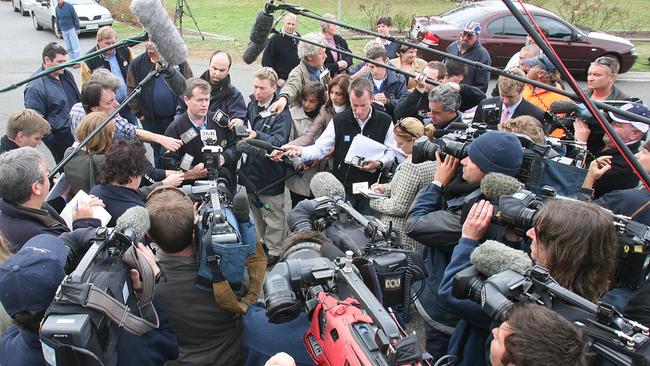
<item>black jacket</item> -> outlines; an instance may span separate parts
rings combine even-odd
[[[17,145],[5,135],[0,140],[0,154],[9,151],[19,148],[19,146]]]
[[[128,209],[132,207],[139,206],[144,207],[145,204],[138,191],[128,188],[111,184],[98,184],[91,189],[89,193],[99,198],[104,202],[106,211],[112,216],[107,226],[110,227],[114,227],[118,218]]]
[[[635,221],[650,226],[650,192],[644,188],[642,189],[626,189],[613,191],[603,195],[593,203],[595,203],[610,210],[616,214],[620,214],[631,217]]]
[[[265,157],[248,155],[240,168],[253,184],[259,195],[276,195],[283,194],[285,186],[284,181],[277,182],[284,177],[286,173],[286,165],[282,162],[274,162]],[[248,112],[247,116],[251,128],[257,132],[256,139],[269,142],[274,146],[282,146],[288,142],[289,136],[293,123],[289,108],[285,108],[282,113],[264,118],[259,116],[258,103],[253,99],[248,105]],[[260,192],[260,189],[275,182],[277,183]],[[273,102],[277,99],[277,95],[273,97]]]
[[[329,69],[332,78],[336,75],[344,71],[344,69],[340,69],[339,66],[333,56],[331,51],[326,49],[326,59],[324,62],[324,67]],[[334,35],[334,41],[337,49],[340,49],[351,53],[347,43],[339,34]],[[348,64],[348,68],[353,65],[353,61],[351,56],[345,55],[338,53],[339,60],[345,60]]]
[[[634,173],[623,157],[616,148],[612,148],[608,149],[602,150],[596,154],[594,154],[595,158],[608,155],[612,156],[612,168],[608,171],[599,179],[595,183],[593,187],[594,191],[594,197],[599,198],[605,194],[616,190],[629,189],[636,187],[639,183],[639,179]],[[637,152],[640,146],[641,142],[639,141],[628,145],[628,147],[633,153]]]
[[[135,115],[139,118],[143,115],[147,120],[156,121],[158,117],[155,112],[154,99],[154,91],[155,83],[153,80],[146,83],[142,86],[141,93],[128,104]],[[148,54],[145,52],[134,58],[130,63],[125,80],[127,84],[127,93],[131,92],[154,68],[154,63],[152,63]],[[178,70],[186,79],[193,76],[189,63],[185,62],[182,64],[178,65]],[[173,120],[173,116],[161,116],[164,117],[171,117]],[[162,77],[160,74],[158,77]]]
[[[283,33],[275,33],[270,39],[265,47],[261,63],[266,67],[270,67],[276,71],[279,79],[286,80],[291,70],[299,64],[300,60],[297,54],[297,47],[298,41],[289,37],[285,37]],[[296,31],[296,36],[300,36]]]
[[[33,209],[15,205],[6,202],[0,198],[0,230],[9,242],[9,248],[11,252],[15,253],[30,239],[35,236],[41,234],[51,234],[57,236],[70,231],[65,222],[53,208],[47,204],[44,204],[42,209]],[[73,229],[88,227],[99,227],[101,224],[100,219],[91,218],[74,220]]]
[[[132,60],[132,56],[129,47],[118,47],[115,51],[115,55],[120,66],[120,70],[125,81],[126,81],[128,69],[129,65]],[[104,68],[112,71],[109,62],[104,59],[103,53],[88,60],[84,61],[90,70],[91,72],[99,68]],[[95,46],[89,50],[87,54],[97,51],[97,47]]]
[[[449,45],[446,52],[459,57],[491,66],[491,58],[488,52],[480,43],[481,42],[477,40],[473,47],[463,54],[461,55],[459,47],[459,41],[456,41]],[[469,66],[467,75],[465,77],[461,82],[461,84],[473,85],[479,88],[484,94],[487,90],[490,79],[490,72],[486,70],[476,68]]]
[[[538,119],[541,123],[544,118],[544,111],[538,107],[534,105],[522,98],[522,100],[515,110],[511,118],[515,118],[524,115],[529,115]],[[484,106],[489,105],[496,104],[497,110],[497,123],[501,115],[503,104],[498,96],[482,100],[479,104],[474,115],[473,122],[485,122],[484,119],[485,118],[483,110]]]

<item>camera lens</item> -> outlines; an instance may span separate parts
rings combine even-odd
[[[430,141],[427,136],[423,136],[417,139],[413,147],[412,158],[412,163],[417,164],[427,161],[435,161],[436,159],[435,152],[440,149],[439,145]]]

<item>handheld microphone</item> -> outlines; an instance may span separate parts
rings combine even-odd
[[[150,219],[148,211],[145,207],[139,206],[135,206],[128,209],[117,219],[115,229],[120,232],[127,229],[133,229],[135,233],[135,238],[140,243],[150,228]]]
[[[259,12],[251,29],[249,40],[250,40],[242,56],[243,61],[247,64],[252,64],[263,51],[265,48],[267,43],[267,39],[273,27],[274,19],[272,14],[274,10],[272,5],[273,1],[271,0],[265,7],[265,9]]]
[[[523,184],[513,177],[511,177],[501,173],[496,173],[489,173],[480,181],[480,190],[487,200],[492,201],[497,200],[500,196],[513,194],[523,188]]]
[[[256,139],[249,139],[244,141],[248,142],[247,143],[255,147],[266,150],[269,154],[275,150],[285,151],[287,149],[284,149],[280,147],[273,146],[270,142],[262,140]]]
[[[155,44],[159,54],[166,62],[172,65],[179,65],[186,61],[188,52],[187,47],[170,18],[163,4],[160,0],[132,0],[130,7],[131,11],[138,19],[150,36],[151,41]]]
[[[232,210],[236,219],[240,223],[245,223],[249,222],[250,208],[248,201],[248,198],[245,192],[240,191],[233,197]]]
[[[475,267],[478,272],[488,277],[510,269],[523,275],[532,265],[532,260],[525,252],[511,248],[500,242],[492,240],[488,240],[476,248],[470,255],[470,261]]]
[[[186,87],[186,80],[177,68],[171,65],[164,61],[158,61],[155,65],[156,70],[161,74],[172,92],[175,96],[179,96],[184,94]]]
[[[239,152],[244,153],[250,156],[262,159],[267,155],[265,150],[247,142],[247,140],[241,140],[236,143],[236,148]]]
[[[569,100],[560,100],[553,102],[551,105],[550,112],[557,114],[560,113],[570,113],[577,112],[578,110],[577,104]]]
[[[310,183],[310,189],[314,197],[321,197],[325,196],[336,197],[343,199],[345,198],[345,189],[341,182],[332,174],[328,172],[318,172],[312,179]]]

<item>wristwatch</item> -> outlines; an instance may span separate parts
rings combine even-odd
[[[443,184],[440,182],[435,180],[431,182],[433,183],[431,184],[433,184],[439,187],[439,188],[443,188]]]

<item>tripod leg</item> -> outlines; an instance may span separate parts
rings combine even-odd
[[[175,25],[178,19],[179,28],[179,32],[182,37],[182,31],[183,27],[182,26],[184,10],[183,9],[183,1],[181,0],[177,0],[176,5],[176,9],[174,15],[174,23]]]
[[[187,1],[188,0],[178,0],[179,2],[183,2],[186,8],[187,8],[187,12],[192,20],[193,20],[193,22],[203,41],[205,38],[202,33],[196,20],[192,13],[191,9]]]

